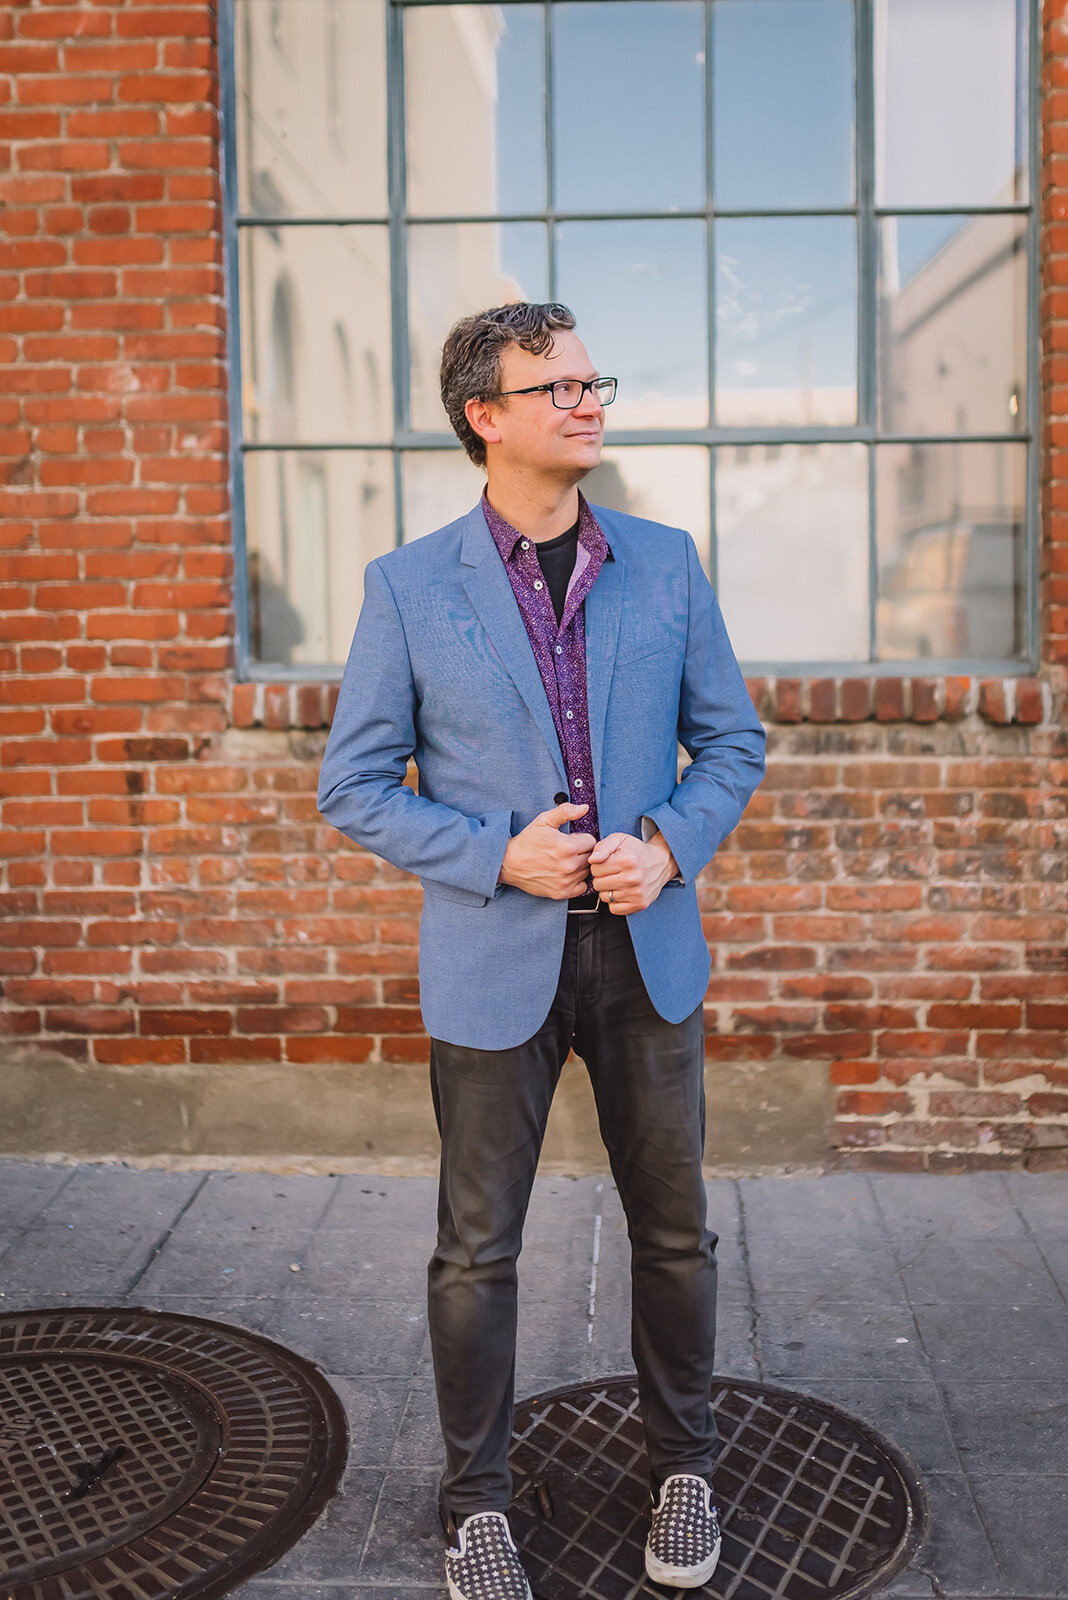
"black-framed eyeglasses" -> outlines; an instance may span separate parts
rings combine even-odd
[[[513,391],[503,391],[494,396],[486,396],[487,399],[546,392],[550,393],[554,408],[572,410],[581,403],[588,389],[602,406],[610,405],[616,397],[617,379],[613,377],[604,377],[592,380],[564,379]]]

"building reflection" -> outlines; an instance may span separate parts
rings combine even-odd
[[[406,224],[406,394],[398,404],[386,154],[385,7],[383,0],[237,0],[237,140],[240,207],[256,223],[239,229],[242,365],[246,504],[255,653],[260,660],[311,666],[343,661],[360,604],[364,564],[402,537],[419,537],[475,503],[483,479],[457,450],[405,449],[396,480],[392,453],[396,426],[441,435],[449,429],[436,388],[441,342],[455,318],[491,303],[548,296],[548,223],[435,220],[433,215],[491,217],[504,206],[540,212],[545,169],[517,156],[516,84],[535,110],[543,74],[535,7],[428,5],[405,10],[408,190],[414,220]],[[602,467],[584,485],[592,501],[689,528],[715,581],[736,649],[746,663],[867,660],[873,585],[879,658],[1012,658],[1023,646],[1023,557],[1025,429],[1027,252],[1023,217],[943,215],[880,220],[876,339],[879,436],[919,435],[920,443],[825,441],[612,445],[612,428],[684,434],[708,421],[705,224],[676,218],[561,223],[557,264],[599,369],[624,375]],[[760,430],[851,427],[858,421],[856,261],[852,218],[765,218],[716,222],[716,425]],[[875,573],[871,571],[869,448],[874,450]],[[1012,183],[993,202],[1012,202]]]

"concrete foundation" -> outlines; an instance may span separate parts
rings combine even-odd
[[[438,1148],[426,1063],[292,1066],[275,1063],[162,1068],[86,1066],[46,1052],[9,1049],[0,1069],[0,1154],[30,1159],[124,1160],[159,1166],[268,1168],[272,1170],[436,1172]],[[711,1172],[732,1175],[781,1170],[822,1170],[828,1161],[832,1092],[823,1072],[808,1062],[746,1062],[731,1065],[710,1062],[706,1073],[707,1113],[706,1164]],[[541,1163],[545,1173],[584,1175],[607,1170],[591,1090],[582,1063],[573,1057],[566,1063],[552,1111]]]

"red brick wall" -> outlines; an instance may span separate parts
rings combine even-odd
[[[14,4],[0,18],[0,133],[6,148],[0,276],[0,358],[3,362],[0,617],[1,1027],[10,1059],[65,1056],[102,1075],[123,1066],[225,1070],[227,1063],[401,1062],[426,1059],[415,986],[418,884],[349,845],[319,820],[313,802],[331,687],[233,683],[232,557],[227,505],[226,380],[213,10],[208,4]],[[1068,1158],[1068,876],[1065,835],[1068,748],[1063,715],[1068,665],[1068,8],[1044,6],[1042,668],[1036,679],[759,680],[750,687],[769,729],[769,773],[741,825],[705,875],[701,893],[715,966],[707,1004],[713,1070],[744,1060],[803,1060],[837,1087],[832,1142],[846,1166],[1064,1165]]]

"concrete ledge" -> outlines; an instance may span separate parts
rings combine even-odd
[[[0,1155],[39,1160],[121,1160],[158,1166],[268,1168],[272,1170],[437,1173],[438,1144],[425,1063],[292,1066],[278,1063],[228,1065],[224,1071],[202,1065],[159,1068],[88,1065],[37,1050],[7,1049],[0,1067]],[[832,1098],[823,1068],[808,1062],[709,1063],[706,1073],[707,1121],[706,1166],[718,1176],[824,1169],[833,1156],[828,1140]],[[590,1085],[581,1062],[573,1057],[566,1064],[552,1110],[541,1165],[544,1173],[585,1175],[607,1171]]]

